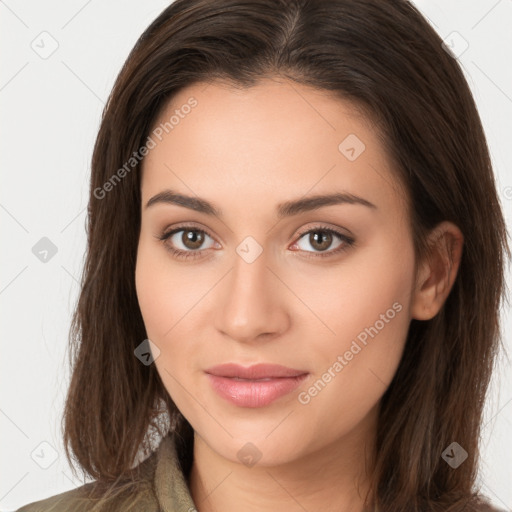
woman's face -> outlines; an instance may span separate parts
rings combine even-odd
[[[196,84],[181,91],[156,122],[141,176],[142,218],[136,270],[138,299],[149,339],[157,347],[155,365],[172,399],[200,437],[218,454],[235,462],[257,457],[262,465],[281,464],[332,446],[344,439],[365,438],[374,430],[378,405],[399,364],[411,318],[411,300],[415,282],[413,245],[407,208],[386,153],[372,125],[351,104],[322,92],[290,82],[265,81],[245,91],[219,84]],[[303,377],[285,378],[270,370],[265,381],[237,380],[232,377],[213,377],[206,371],[227,362],[246,367],[261,363],[283,365]],[[313,197],[338,195],[334,199],[313,201]]]

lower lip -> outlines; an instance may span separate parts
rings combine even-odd
[[[252,408],[263,407],[273,402],[279,398],[291,392],[295,389],[304,381],[308,374],[304,374],[296,377],[276,378],[263,381],[251,380],[237,380],[233,378],[221,377],[209,374],[207,374],[211,384],[215,391],[222,397],[233,404],[242,407],[247,407]]]

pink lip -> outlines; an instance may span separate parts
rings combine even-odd
[[[222,397],[235,405],[253,408],[265,406],[294,390],[307,377],[308,372],[271,364],[259,364],[247,368],[239,365],[230,363],[216,366],[206,370],[210,383],[215,391]]]

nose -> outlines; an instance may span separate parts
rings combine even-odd
[[[216,298],[216,328],[227,337],[243,343],[269,341],[287,330],[290,323],[290,315],[286,304],[290,297],[290,293],[277,275],[276,271],[270,268],[266,252],[264,251],[254,261],[248,262],[237,254],[234,259],[233,267],[219,289],[219,294]]]

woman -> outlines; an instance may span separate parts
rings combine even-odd
[[[473,98],[457,62],[418,11],[406,0],[218,0],[177,0],[161,13],[139,39],[121,71],[107,105],[94,150],[90,191],[87,258],[72,333],[76,348],[64,420],[64,435],[69,459],[96,481],[19,510],[220,511],[242,510],[445,511],[491,510],[475,486],[483,405],[500,338],[499,310],[504,289],[504,261],[509,249],[486,142]]]

